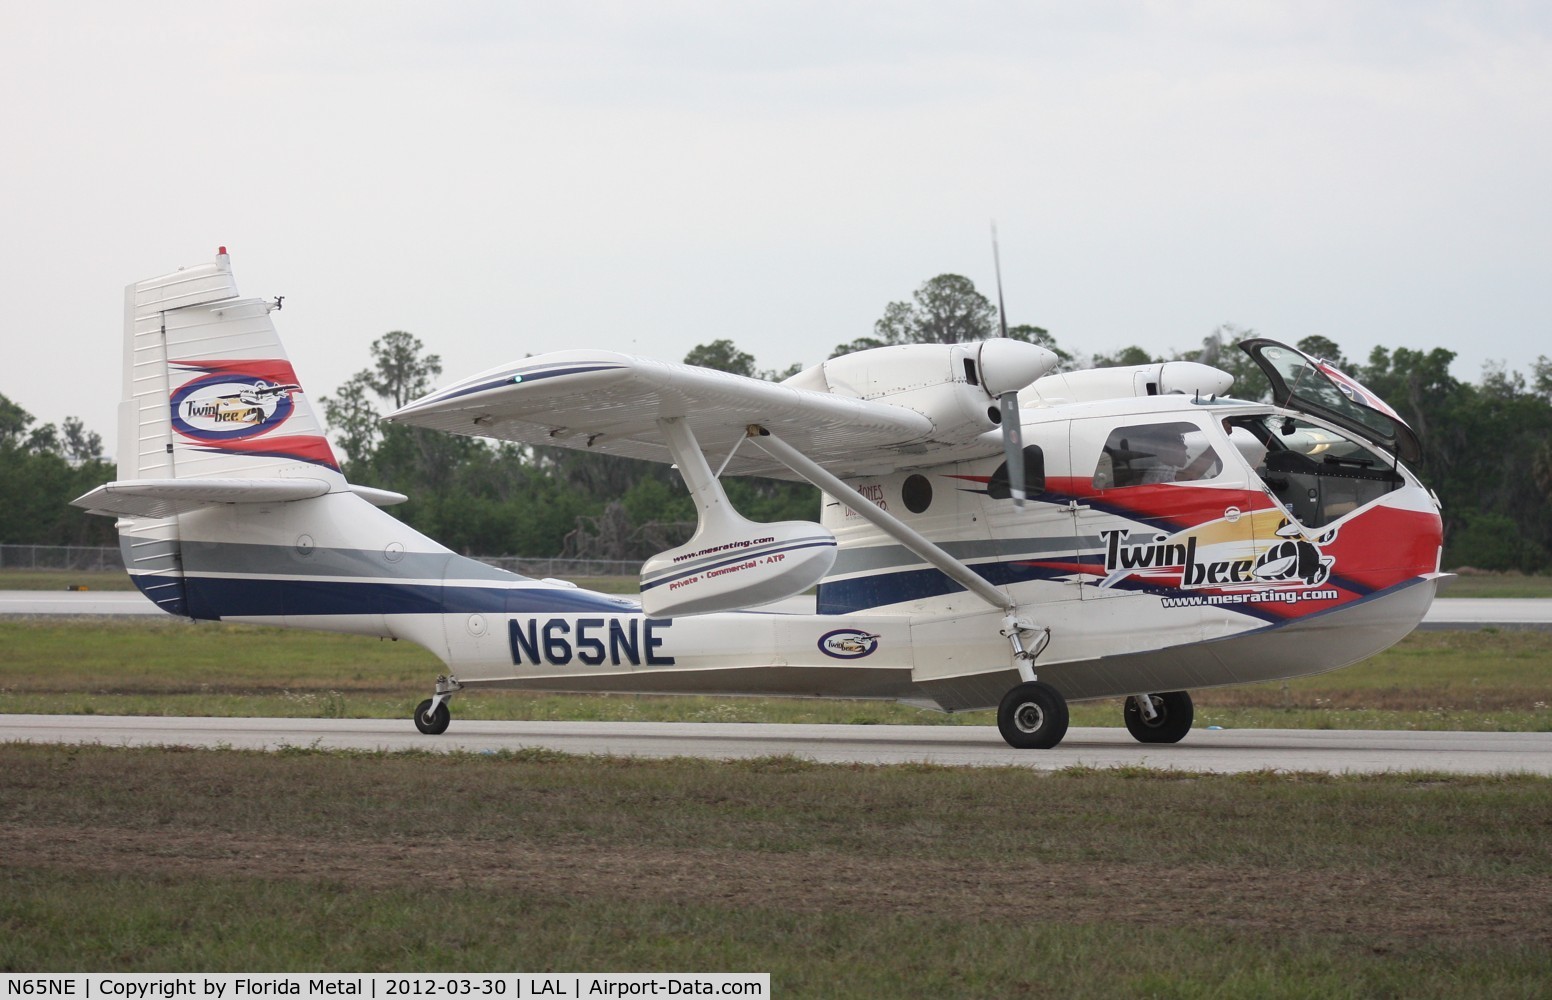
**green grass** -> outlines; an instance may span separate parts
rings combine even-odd
[[[1538,996],[1552,970],[1541,949],[1526,945],[1473,947],[1445,944],[1397,948],[1388,941],[1371,947],[1291,929],[1287,941],[1258,940],[1236,930],[1050,921],[952,920],[925,914],[791,913],[776,903],[738,907],[644,900],[574,901],[514,891],[499,896],[460,885],[354,892],[336,882],[295,885],[271,880],[196,877],[188,880],[110,879],[28,872],[15,883],[17,922],[73,936],[74,946],[66,954],[19,939],[0,947],[0,966],[14,950],[13,967],[34,971],[94,969],[123,972],[362,971],[470,972],[612,970],[672,972],[770,972],[773,996],[796,997],[1214,997]]]
[[[578,758],[547,751],[470,755],[140,750],[0,744],[0,971],[498,970],[769,971],[778,996],[1365,997],[1541,996],[1552,977],[1552,781],[1529,777],[1194,775],[1127,769],[1111,771],[828,766],[785,757],[727,763]],[[400,717],[426,693],[441,664],[419,647],[356,637],[156,619],[0,620],[0,712]],[[1359,666],[1293,682],[1196,692],[1198,725],[1552,730],[1552,632],[1423,632]],[[510,718],[990,724],[988,712],[949,716],[882,703],[764,699],[580,697],[480,691],[454,701],[459,718]],[[1073,705],[1074,725],[1119,725],[1119,705]]]
[[[93,590],[126,591],[135,589],[126,573],[119,571],[88,571],[0,569],[0,590],[65,591],[74,588]]]
[[[1552,574],[1526,575],[1518,573],[1483,573],[1458,576],[1442,594],[1442,598],[1552,598]]]
[[[7,804],[0,837],[0,970],[767,970],[780,996],[1535,996],[1552,974],[1551,781],[1535,778],[1292,775],[1192,776],[1164,772],[828,766],[783,757],[731,763],[580,758],[549,752],[473,755],[137,750],[0,745]]]
[[[155,618],[67,619],[0,619],[0,713],[406,718],[442,668],[433,656],[412,644],[333,634]],[[1470,632],[1420,632],[1359,666],[1293,681],[1195,692],[1198,725],[1231,728],[1360,728],[1552,732],[1552,632],[1489,629]],[[479,690],[459,697],[452,703],[459,718],[488,719],[991,725],[988,712],[947,715],[885,702],[795,699],[543,694]],[[1120,725],[1118,700],[1072,705],[1073,725]]]

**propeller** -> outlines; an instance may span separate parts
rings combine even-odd
[[[1026,499],[1022,434],[1016,391],[1007,391],[998,396],[1010,493],[1016,506],[1022,508]]]
[[[1022,508],[1026,500],[1022,430],[1017,397],[1019,386],[996,393],[999,405],[999,411],[1010,494],[1016,506]],[[991,230],[998,299],[1000,338],[1005,341],[1009,339],[1000,266],[1000,256],[996,226],[993,220]],[[986,366],[985,349],[983,345],[982,369],[984,374]],[[985,382],[983,374],[983,384],[987,385],[988,391],[993,391],[993,385]]]

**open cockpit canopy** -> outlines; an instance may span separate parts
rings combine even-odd
[[[1261,367],[1272,384],[1275,404],[1316,416],[1336,424],[1408,461],[1416,461],[1421,455],[1420,443],[1416,434],[1391,407],[1355,380],[1326,362],[1312,358],[1295,348],[1263,338],[1242,341],[1239,346]]]

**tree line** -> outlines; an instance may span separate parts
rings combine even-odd
[[[0,393],[0,543],[101,546],[117,544],[112,519],[88,516],[68,502],[114,477],[114,464],[103,459],[101,435],[86,429],[80,419],[68,416],[61,427],[53,424],[36,425],[36,419],[22,407]]]
[[[693,506],[671,469],[663,465],[604,455],[489,441],[382,423],[380,416],[429,391],[442,371],[441,359],[407,331],[392,331],[371,344],[369,365],[320,402],[344,470],[353,481],[403,492],[412,499],[393,511],[413,526],[459,551],[473,554],[640,559],[687,538],[694,525]],[[1446,535],[1445,566],[1535,572],[1552,568],[1552,359],[1540,356],[1527,374],[1490,364],[1477,384],[1458,380],[1449,371],[1456,354],[1445,349],[1375,348],[1363,362],[1347,358],[1336,341],[1313,335],[1294,345],[1341,368],[1389,402],[1418,433],[1424,450],[1414,469],[1442,501]],[[52,544],[110,544],[112,523],[65,506],[69,499],[112,477],[112,465],[102,460],[100,439],[75,420],[34,428],[32,417],[0,395],[0,541]],[[947,274],[929,279],[907,300],[888,303],[870,335],[837,345],[831,355],[894,344],[966,342],[1001,335],[998,308],[965,277]],[[1208,333],[1198,347],[1159,354],[1134,345],[1108,354],[1084,354],[1064,347],[1044,328],[1024,323],[1008,327],[1007,336],[1048,347],[1058,355],[1061,370],[1193,359],[1235,375],[1234,396],[1265,401],[1272,391],[1259,367],[1233,345],[1256,331],[1226,324]],[[732,477],[723,484],[736,508],[755,520],[815,519],[819,494],[806,484]],[[779,380],[803,368],[763,369],[729,338],[693,347],[684,362],[762,379]]]

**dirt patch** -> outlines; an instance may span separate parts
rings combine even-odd
[[[948,862],[918,857],[866,857],[828,852],[790,853],[706,848],[689,850],[607,845],[540,847],[517,840],[418,842],[368,838],[343,841],[205,830],[196,832],[12,824],[0,824],[0,855],[34,868],[170,879],[215,876],[335,883],[362,890],[421,886],[432,876],[442,884],[525,892],[551,898],[676,901],[744,908],[775,906],[797,912],[849,911],[924,916],[956,920],[1160,923],[1276,935],[1330,935],[1371,940],[1552,945],[1552,882],[1413,875],[1306,877],[1283,870],[1097,863]]]

